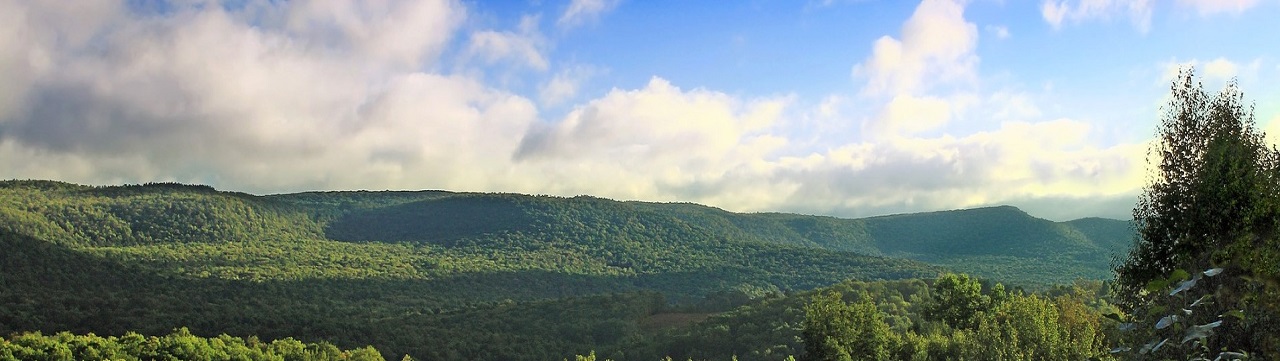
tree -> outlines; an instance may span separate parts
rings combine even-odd
[[[860,301],[851,304],[844,302],[840,292],[829,290],[815,295],[805,307],[805,320],[802,335],[805,346],[804,360],[817,361],[842,360],[888,360],[893,346],[889,326],[883,321],[883,317],[869,297],[860,297]]]
[[[975,327],[975,320],[979,313],[990,309],[992,301],[990,297],[982,294],[982,286],[976,279],[964,274],[952,274],[948,273],[939,277],[934,286],[934,299],[925,310],[925,316],[931,319],[939,320],[954,328],[962,328],[966,329]],[[1000,297],[1005,297],[1002,284],[998,293]]]
[[[1166,279],[1177,272],[1198,271],[1221,265],[1227,268],[1227,277],[1216,278],[1215,282],[1243,277],[1275,279],[1280,258],[1280,247],[1275,238],[1280,219],[1280,150],[1266,146],[1264,134],[1256,129],[1252,108],[1244,105],[1243,94],[1234,80],[1218,93],[1211,96],[1195,78],[1193,69],[1181,70],[1171,87],[1171,99],[1162,109],[1157,139],[1147,157],[1160,162],[1133,211],[1138,234],[1131,252],[1116,266],[1118,298],[1122,307],[1131,314],[1143,308],[1154,309],[1171,306],[1159,302],[1172,302],[1170,297],[1154,297],[1152,282]],[[1270,308],[1258,308],[1246,299],[1274,300],[1275,287],[1259,288],[1258,283],[1224,282],[1214,296],[1218,306],[1234,305],[1251,308],[1254,323],[1260,326],[1277,315],[1273,300]],[[1260,329],[1235,328],[1241,337],[1222,337],[1224,344],[1216,346],[1250,348],[1275,341],[1260,341],[1253,337],[1268,333]]]
[[[1196,80],[1192,69],[1182,70],[1172,86],[1172,97],[1163,110],[1157,140],[1148,157],[1159,157],[1158,171],[1144,190],[1133,213],[1139,234],[1135,247],[1116,271],[1120,282],[1131,290],[1140,289],[1150,280],[1167,275],[1176,268],[1213,261],[1222,261],[1239,255],[1224,252],[1236,250],[1259,237],[1274,235],[1277,221],[1277,151],[1266,147],[1263,134],[1256,130],[1252,108],[1245,109],[1243,95],[1233,80],[1218,94],[1210,96]]]

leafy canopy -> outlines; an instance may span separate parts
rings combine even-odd
[[[1195,317],[1242,309],[1248,316],[1243,322],[1226,324],[1219,330],[1225,336],[1215,339],[1212,349],[1245,350],[1274,350],[1277,343],[1275,320],[1280,317],[1276,303],[1278,296],[1274,283],[1280,266],[1280,246],[1275,238],[1280,219],[1280,151],[1266,144],[1264,134],[1256,128],[1252,107],[1246,105],[1238,85],[1233,81],[1217,94],[1210,94],[1196,81],[1193,69],[1184,69],[1172,84],[1170,100],[1163,110],[1158,128],[1158,137],[1149,154],[1158,165],[1133,212],[1138,234],[1134,247],[1116,268],[1119,303],[1135,318],[1163,316],[1176,309]],[[1174,281],[1192,285],[1196,279],[1187,279],[1187,270],[1195,271],[1224,266],[1226,277],[1216,277],[1212,286],[1202,285],[1218,312],[1190,314],[1189,306],[1193,301],[1177,291],[1165,291]],[[1200,321],[1207,322],[1217,318],[1210,317]]]

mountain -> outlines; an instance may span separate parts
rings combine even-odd
[[[45,181],[0,181],[0,292],[0,334],[24,330],[92,332],[115,335],[131,330],[159,336],[184,325],[194,333],[302,337],[350,348],[373,344],[391,359],[405,353],[427,359],[558,359],[624,345],[641,336],[649,316],[677,310],[718,311],[756,298],[816,288],[845,280],[893,280],[931,278],[947,268],[1030,286],[1106,277],[1107,252],[1117,252],[1131,235],[1127,222],[1099,219],[1052,223],[1007,207],[853,219],[770,213],[744,214],[688,203],[621,202],[587,196],[563,197],[436,191],[396,192],[314,192],[261,196],[172,183],[100,187]]]
[[[988,278],[1034,287],[1070,283],[1077,279],[1107,279],[1111,278],[1110,263],[1113,258],[1124,254],[1132,242],[1134,231],[1130,222],[1103,218],[1088,218],[1064,222],[1055,222],[1034,217],[1014,207],[1006,206],[885,216],[857,219],[770,213],[756,214],[740,214],[692,204],[661,204],[630,202],[639,209],[663,213],[731,235],[767,242],[916,260]]]
[[[619,202],[591,197],[560,198],[513,195],[464,194],[447,195],[433,192],[411,202],[349,211],[328,224],[326,235],[333,240],[413,242],[495,248],[512,246],[500,242],[513,234],[532,235],[535,240],[570,239],[580,245],[602,240],[592,233],[617,231],[626,236],[647,239],[643,251],[628,243],[595,243],[593,248],[621,247],[619,255],[613,256],[612,264],[649,265],[660,260],[633,259],[637,253],[646,254],[681,248],[682,241],[655,232],[660,229],[696,229],[713,238],[764,243],[915,260],[981,276],[1031,286],[1069,283],[1076,279],[1105,279],[1110,277],[1110,260],[1126,251],[1133,234],[1129,222],[1091,217],[1068,222],[1055,222],[1033,217],[1014,207],[1007,206],[853,219],[787,214],[741,214],[690,203]],[[293,202],[293,195],[280,195],[277,199]]]
[[[863,219],[873,242],[884,255],[913,259],[992,279],[1030,286],[1069,283],[1077,279],[1111,279],[1110,261],[1128,251],[1134,232],[1130,222],[1098,218],[1089,218],[1065,222],[1054,222],[1033,217],[1014,207],[1001,206],[985,208],[888,216]]]

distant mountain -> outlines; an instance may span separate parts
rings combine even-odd
[[[1133,238],[1134,230],[1128,221],[1094,218],[1063,222],[1055,222],[1033,217],[1014,207],[1001,206],[974,209],[889,216],[864,219],[874,242],[885,255],[914,259],[997,280],[1027,285],[1068,283],[1076,279],[1110,279],[1110,259],[1126,252]]]
[[[49,181],[9,181],[0,185],[7,193],[22,192],[28,207],[12,204],[0,208],[0,226],[58,244],[85,246],[131,246],[166,243],[219,242],[270,239],[324,239],[352,242],[410,243],[524,256],[500,259],[510,267],[556,270],[567,267],[586,272],[659,272],[689,269],[691,264],[737,268],[778,262],[735,258],[719,252],[729,244],[779,248],[865,262],[867,256],[917,260],[989,278],[1030,285],[1067,283],[1077,278],[1109,279],[1110,260],[1128,250],[1134,232],[1129,222],[1094,217],[1060,223],[1037,218],[1008,206],[851,219],[772,213],[735,213],[691,203],[622,202],[583,196],[570,198],[511,194],[458,193],[443,191],[395,192],[313,192],[264,196],[216,191],[209,187],[174,184],[114,187],[89,187]],[[893,272],[861,272],[874,278],[894,278]],[[551,250],[562,252],[555,262],[545,257]]]
[[[211,336],[222,332],[269,337],[309,336],[351,348],[372,344],[392,356],[401,353],[450,359],[558,359],[589,351],[584,345],[607,347],[632,336],[644,316],[670,302],[706,310],[725,309],[760,296],[811,289],[846,280],[891,280],[931,278],[947,268],[1024,286],[1066,283],[1078,278],[1107,279],[1109,257],[1124,250],[1133,234],[1127,222],[1092,218],[1060,223],[1034,218],[1011,206],[854,219],[772,213],[735,213],[696,204],[624,202],[585,196],[563,197],[435,191],[399,192],[313,192],[260,196],[173,183],[95,187],[48,181],[0,181],[0,245],[0,334],[23,330],[98,332],[141,331],[160,335],[182,325]],[[556,305],[597,305],[600,317],[567,318]],[[459,318],[503,317],[475,328],[458,328]],[[528,354],[528,344],[554,344],[543,354]],[[512,317],[530,310],[541,312],[517,323]],[[452,343],[512,336],[504,341]],[[452,336],[424,341],[423,333]]]
[[[691,204],[653,204],[635,203],[639,208],[668,213],[691,222],[717,228],[722,232],[771,242],[917,260],[988,278],[1030,286],[1069,283],[1076,279],[1107,279],[1111,277],[1110,262],[1113,257],[1125,254],[1133,239],[1134,231],[1131,222],[1111,219],[1089,218],[1064,222],[1056,222],[1033,217],[1014,207],[1006,206],[850,219],[789,214],[739,214]]]
[[[1133,231],[1128,221],[1090,218],[1066,222],[1054,222],[1034,217],[1009,206],[850,219],[789,214],[741,214],[690,203],[619,202],[591,197],[560,198],[513,195],[431,193],[422,199],[399,204],[351,210],[329,223],[325,234],[331,239],[349,241],[405,241],[449,245],[463,243],[473,246],[504,247],[497,242],[514,233],[532,235],[535,243],[555,237],[589,243],[599,232],[620,231],[620,235],[650,240],[645,246],[681,247],[680,237],[663,236],[657,229],[690,229],[716,239],[757,242],[917,260],[983,276],[1026,285],[1062,284],[1078,279],[1109,279],[1111,258],[1127,250]],[[626,255],[626,243],[599,243],[597,247],[622,246]],[[631,259],[618,261],[639,266],[644,260]],[[294,195],[280,195],[275,198],[292,202]],[[627,228],[639,224],[645,227]]]

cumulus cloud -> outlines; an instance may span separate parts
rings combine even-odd
[[[505,60],[509,60],[536,70],[547,70],[549,63],[542,51],[546,42],[538,30],[539,16],[528,15],[522,18],[517,32],[485,30],[472,33],[466,53],[468,57],[478,57],[490,64]]]
[[[1136,28],[1144,32],[1149,31],[1154,2],[1150,0],[1044,0],[1041,7],[1041,15],[1053,28],[1060,29],[1064,23],[1071,22],[1076,23],[1094,19],[1110,19],[1118,15],[1126,15]]]
[[[791,198],[807,200],[800,207],[813,207],[801,210],[815,213],[878,214],[909,211],[913,209],[946,209],[1006,203],[1018,199],[1086,198],[1103,199],[1132,197],[1143,180],[1142,155],[1146,148],[1140,145],[1097,147],[1088,142],[1089,126],[1069,119],[1035,123],[1010,122],[995,130],[962,137],[898,138],[880,142],[851,144],[826,153],[780,160],[779,177],[796,185]],[[1023,205],[1036,206],[1034,201]]]
[[[1177,4],[1196,10],[1200,15],[1204,16],[1222,13],[1240,14],[1258,4],[1259,0],[1179,0]]]
[[[264,191],[363,186],[412,187],[433,183],[461,188],[482,187],[502,162],[479,162],[474,158],[507,159],[527,125],[537,118],[533,103],[463,77],[421,73],[418,67],[434,62],[466,13],[458,4],[448,1],[251,3],[238,13],[215,6],[180,6],[164,18],[132,13],[121,2],[100,11],[75,13],[101,15],[80,21],[8,23],[34,41],[5,41],[1,59],[26,58],[39,53],[41,61],[6,62],[3,78],[24,80],[0,85],[4,92],[21,96],[0,115],[0,152],[5,160],[30,159],[25,165],[9,164],[0,176],[36,176],[88,183],[174,179],[230,186],[249,191]],[[22,15],[62,11],[56,3],[37,3],[4,4]],[[477,151],[458,154],[449,149],[473,146]],[[469,162],[465,166],[445,167],[451,162]],[[373,21],[378,15],[391,21]]]
[[[726,154],[737,150],[747,138],[776,122],[787,103],[787,99],[764,99],[745,103],[723,93],[699,89],[685,91],[656,76],[643,89],[627,90],[617,89],[574,110],[564,119],[527,134],[514,158],[531,161],[541,159],[570,160],[601,157],[626,164],[693,163],[720,164]],[[752,154],[768,149],[756,149]]]
[[[418,67],[423,59],[436,57],[451,37],[454,30],[466,16],[465,10],[453,0],[405,1],[353,1],[325,0],[286,5],[254,2],[248,3],[246,12],[260,10],[264,18],[252,19],[237,19],[242,24],[256,20],[266,23],[283,22],[281,29],[272,29],[297,40],[304,40],[314,47],[327,47],[331,50],[343,49],[357,53],[368,61],[399,66],[400,70]],[[187,11],[220,11],[214,4],[198,4]],[[254,15],[249,13],[227,15]]]
[[[860,216],[927,209],[944,209],[990,205],[1018,201],[1023,206],[1051,211],[1056,207],[1036,200],[1093,199],[1099,201],[1130,200],[1142,184],[1144,145],[1097,146],[1091,142],[1093,129],[1086,123],[1065,119],[1042,122],[1008,121],[995,130],[964,136],[912,137],[894,136],[800,154],[791,140],[777,135],[777,127],[804,110],[793,109],[789,97],[746,100],[704,89],[683,90],[661,78],[653,78],[645,87],[633,90],[617,89],[576,109],[560,121],[538,125],[525,136],[516,154],[517,168],[538,169],[545,183],[539,186],[563,194],[582,192],[618,198],[700,202],[742,211],[786,211],[847,216]],[[1057,209],[1053,216],[1067,218],[1096,213],[1098,209],[1073,211]],[[833,96],[811,110],[819,114],[839,101]],[[1126,208],[1101,214],[1123,218]],[[928,103],[929,99],[907,100]]]
[[[1204,70],[1204,75],[1207,77],[1221,79],[1237,76],[1240,72],[1240,66],[1224,58],[1218,58],[1208,62],[1203,65]]]
[[[548,81],[539,87],[539,96],[542,104],[549,106],[554,106],[559,105],[576,97],[582,84],[602,71],[597,68],[587,65],[575,65],[567,68],[557,73]]]
[[[963,7],[950,1],[926,0],[904,26],[900,39],[883,37],[856,73],[867,81],[863,97],[832,95],[803,110],[793,95],[752,98],[701,88],[683,88],[658,76],[636,89],[618,89],[576,104],[577,88],[597,71],[586,65],[562,69],[537,91],[541,104],[569,104],[570,113],[545,120],[534,100],[487,84],[480,77],[434,71],[443,53],[475,51],[468,56],[536,69],[548,63],[540,44],[519,45],[521,38],[537,34],[536,17],[512,31],[459,32],[468,11],[457,1],[293,2],[251,1],[238,8],[181,4],[165,14],[143,14],[121,2],[79,3],[0,1],[0,120],[0,178],[45,178],[95,184],[176,180],[258,193],[322,189],[442,189],[592,195],[624,199],[701,202],[740,211],[788,211],[853,216],[1050,199],[1129,197],[1139,185],[1143,146],[1095,146],[1090,127],[1074,120],[1034,122],[1041,116],[1031,100],[1014,92],[983,95],[944,91],[946,86],[975,79],[977,27],[963,19]],[[879,140],[849,140],[823,131],[797,143],[790,125],[858,124],[849,114],[865,103],[888,130]],[[1004,104],[993,130],[969,135],[913,135],[952,122],[971,107]]]
[[[587,22],[597,19],[604,14],[614,9],[620,2],[620,0],[570,0],[570,3],[557,22],[557,26],[563,29],[568,29],[579,26]]]
[[[976,67],[979,59],[975,52],[978,36],[977,26],[963,17],[964,5],[950,0],[926,0],[920,4],[902,27],[901,40],[888,36],[881,37],[872,44],[872,53],[864,62],[854,65],[854,78],[867,79],[861,94],[886,101],[877,116],[864,123],[863,129],[871,134],[888,135],[903,133],[915,133],[938,128],[946,124],[963,105],[954,102],[965,97],[929,95],[941,91],[956,91],[956,87],[971,85],[977,80]]]
[[[1040,107],[1025,93],[1001,90],[986,94],[979,93],[976,46],[979,34],[975,25],[965,19],[963,3],[947,1],[924,1],[904,24],[900,40],[885,36],[873,43],[871,57],[854,67],[855,78],[867,79],[861,92],[878,112],[863,124],[863,141],[808,155],[779,158],[771,177],[791,186],[787,204],[803,204],[806,212],[846,214],[878,214],[925,209],[959,208],[1021,201],[1019,205],[1049,211],[1056,207],[1034,200],[1098,199],[1131,201],[1143,182],[1142,156],[1145,145],[1096,146],[1088,136],[1094,132],[1085,122],[1063,119],[1042,122]],[[968,119],[969,126],[997,123],[998,129],[966,135],[920,136],[926,132],[940,129],[964,117],[981,118],[978,123]],[[988,25],[988,31],[1001,38],[1007,29]],[[1099,5],[1092,1],[1081,9],[1069,11],[1090,12]],[[1085,214],[1058,210],[1057,217]],[[1125,209],[1107,215],[1123,218]]]
[[[761,206],[777,204],[766,200],[777,197],[764,170],[772,153],[786,146],[787,140],[767,131],[779,121],[791,100],[786,97],[744,101],[722,93],[703,89],[683,90],[660,78],[653,78],[644,88],[632,90],[617,89],[576,109],[558,122],[546,124],[528,133],[514,157],[521,167],[537,167],[551,184],[543,185],[560,193],[588,192],[617,198],[704,202],[740,210],[759,210]]]
[[[123,9],[119,2],[103,1],[82,4],[57,2],[32,6],[20,1],[0,1],[0,78],[6,79],[0,86],[0,117],[16,111],[36,81],[47,75],[56,73],[59,60],[58,55],[69,50],[84,47],[104,24],[119,18]]]
[[[867,85],[863,88],[864,93],[877,95],[909,93],[916,93],[926,90],[934,82],[940,82],[973,79],[977,60],[974,51],[978,37],[977,26],[963,19],[963,4],[949,0],[926,0],[918,6],[909,20],[903,26],[900,40],[886,35],[875,41],[870,58],[854,67],[854,77],[867,77]]]
[[[952,111],[950,101],[935,97],[918,97],[904,94],[895,97],[885,106],[876,122],[869,124],[872,128],[867,130],[878,133],[899,134],[912,134],[937,128],[947,123],[951,118]]]

